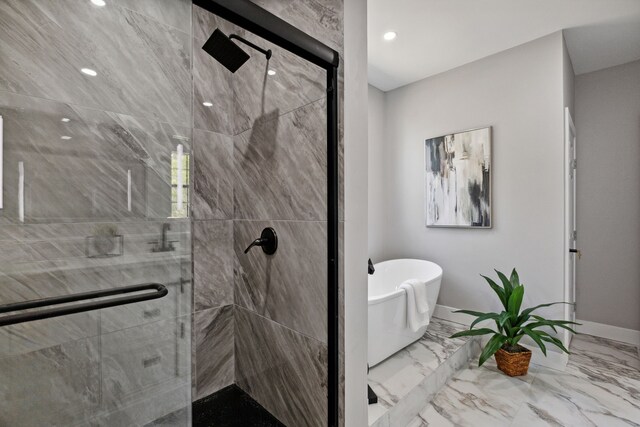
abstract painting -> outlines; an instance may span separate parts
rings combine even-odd
[[[426,222],[426,227],[459,227],[488,228],[492,227],[491,208],[491,126],[442,136],[425,140]]]

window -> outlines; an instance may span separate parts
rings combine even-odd
[[[171,218],[184,218],[188,217],[190,201],[190,154],[182,152],[182,145],[178,145],[177,151],[172,152],[171,159]]]

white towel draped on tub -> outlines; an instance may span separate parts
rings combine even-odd
[[[420,328],[429,325],[429,308],[427,300],[427,291],[425,282],[417,279],[408,279],[399,286],[399,289],[404,289],[407,296],[407,317],[408,325],[413,332],[417,332]]]

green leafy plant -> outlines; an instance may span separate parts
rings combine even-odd
[[[569,353],[560,339],[541,329],[546,327],[557,333],[559,328],[578,333],[567,325],[579,325],[575,322],[563,320],[549,320],[537,315],[533,314],[536,310],[558,304],[571,304],[566,302],[557,302],[542,304],[520,311],[524,295],[524,287],[521,283],[515,267],[509,278],[500,271],[495,270],[503,286],[501,286],[489,277],[482,275],[499,298],[504,308],[500,313],[490,312],[486,313],[468,310],[459,310],[455,313],[462,313],[477,317],[467,330],[453,334],[451,338],[470,336],[492,335],[480,355],[479,362],[479,367],[501,348],[508,352],[513,353],[525,350],[518,342],[525,336],[530,337],[540,348],[546,357],[546,347],[545,343],[554,345],[564,352]],[[486,327],[474,329],[477,324],[488,320],[494,320],[497,331]]]

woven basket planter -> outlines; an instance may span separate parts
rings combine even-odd
[[[532,354],[530,350],[522,346],[518,346],[521,351],[513,353],[507,351],[502,348],[495,353],[495,359],[500,370],[509,376],[521,376],[527,374],[530,361]]]

